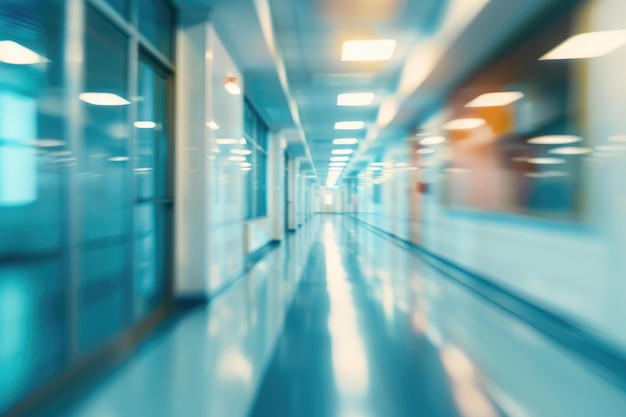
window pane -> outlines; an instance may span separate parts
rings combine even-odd
[[[172,33],[174,25],[174,10],[167,0],[139,0],[139,31],[161,51],[166,56],[172,58]]]
[[[0,414],[15,402],[57,375],[68,361],[66,278],[67,274],[65,205],[62,200],[66,194],[67,170],[73,156],[68,155],[64,128],[63,93],[63,29],[64,0],[3,0],[0,9],[0,49],[2,53],[0,64]],[[24,51],[29,51],[30,59],[24,60]]]
[[[135,283],[134,287],[136,316],[141,317],[161,304],[167,292],[167,263],[167,208],[162,202],[168,195],[168,132],[167,119],[168,85],[167,76],[156,69],[149,62],[141,60],[139,65],[138,118],[135,124],[137,141],[135,152],[136,158],[134,175],[136,187],[135,226]]]
[[[110,4],[122,15],[127,18],[129,17],[130,5],[130,0],[105,0]]]
[[[79,296],[79,343],[82,350],[89,350],[121,331],[130,311],[129,237],[130,203],[130,177],[128,155],[128,142],[130,135],[128,116],[128,39],[124,34],[95,10],[88,8],[86,17],[85,62],[85,92],[91,96],[81,96],[84,102],[84,139],[81,166],[82,238],[84,247]]]

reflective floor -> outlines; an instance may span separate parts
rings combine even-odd
[[[137,416],[328,417],[462,416],[467,417],[524,416],[558,417],[563,416],[626,416],[626,394],[527,325],[438,273],[414,254],[342,215],[319,216],[257,264],[247,277],[206,308],[187,315],[172,330],[152,342],[73,409],[72,416],[105,417]]]

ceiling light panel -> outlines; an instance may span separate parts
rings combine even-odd
[[[466,104],[466,107],[497,107],[506,106],[511,104],[519,100],[525,96],[522,92],[513,91],[511,92],[496,92],[483,94],[477,97],[473,100]]]
[[[349,161],[350,158],[346,156],[334,156],[336,157],[331,157],[330,160],[332,162],[342,162]]]
[[[335,145],[353,145],[358,143],[358,139],[354,138],[337,138],[339,139],[334,139],[332,143]]]
[[[593,58],[603,56],[615,51],[626,44],[626,30],[614,30],[612,31],[605,31],[591,32],[575,35],[566,40],[540,58],[540,60],[553,60]]]
[[[391,39],[385,39],[383,40],[351,40],[343,43],[341,61],[382,61],[391,59],[395,50],[398,41]]]
[[[369,105],[373,103],[375,97],[374,93],[345,93],[337,95],[337,106],[364,106]]]
[[[362,129],[365,125],[363,121],[345,121],[341,122],[336,122],[334,126],[335,130],[355,130]]]
[[[336,149],[331,151],[331,153],[335,155],[348,155],[353,153],[353,150],[351,149]]]

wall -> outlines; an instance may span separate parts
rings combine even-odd
[[[622,324],[626,318],[626,305],[623,301],[626,294],[626,264],[624,254],[626,250],[626,154],[620,142],[626,141],[626,127],[622,113],[626,103],[626,92],[620,70],[626,60],[626,48],[621,48],[615,52],[599,58],[584,60],[576,65],[574,81],[578,89],[577,95],[584,97],[583,106],[577,117],[582,126],[585,145],[595,149],[582,166],[583,189],[578,196],[583,212],[579,220],[561,221],[530,217],[523,214],[479,212],[448,208],[444,202],[445,173],[445,144],[431,161],[432,166],[416,174],[393,174],[393,178],[382,182],[384,199],[381,205],[372,201],[373,185],[365,183],[359,193],[359,217],[376,226],[422,245],[427,249],[470,270],[487,277],[539,305],[561,314],[590,329],[600,337],[626,348],[626,333]],[[625,24],[619,18],[626,10],[624,3],[617,0],[590,1],[579,17],[578,32],[623,29]],[[418,223],[418,229],[407,233],[411,226],[404,222],[398,207],[404,207]],[[435,129],[451,116],[441,112],[424,125],[424,129]],[[411,189],[420,182],[428,183],[428,192],[415,194]],[[387,154],[385,162],[396,163],[392,155]]]
[[[195,10],[181,15],[177,50],[180,75],[177,105],[178,128],[177,157],[177,268],[176,286],[178,295],[207,297],[242,272],[245,251],[244,230],[244,175],[237,163],[229,160],[230,150],[238,148],[238,141],[243,135],[243,95],[229,94],[224,87],[224,77],[236,77],[243,92],[244,88],[241,74],[207,18]],[[206,124],[211,121],[216,122],[220,129],[213,129]]]

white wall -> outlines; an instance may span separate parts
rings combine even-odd
[[[176,231],[177,246],[176,261],[176,290],[179,295],[196,296],[208,296],[242,271],[244,251],[244,174],[236,163],[228,160],[229,150],[234,145],[220,145],[215,140],[227,138],[241,138],[243,134],[243,95],[231,95],[223,88],[223,77],[235,76],[244,90],[242,76],[206,16],[194,11],[181,14],[177,45],[178,90],[177,95],[177,184]],[[221,127],[216,131],[207,126],[208,121],[214,121]]]

